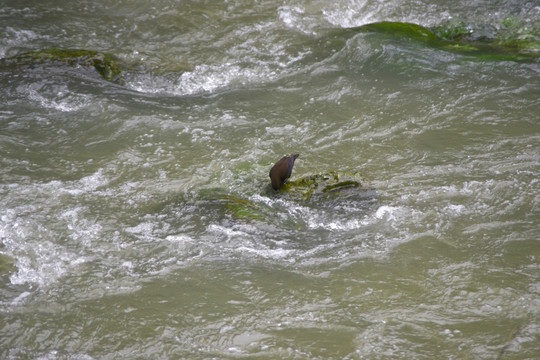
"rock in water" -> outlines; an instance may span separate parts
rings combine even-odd
[[[293,166],[295,161],[299,154],[295,154],[290,156],[285,156],[276,163],[271,169],[269,175],[271,179],[272,188],[277,191],[281,185],[291,176]]]

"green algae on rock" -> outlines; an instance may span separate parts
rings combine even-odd
[[[358,191],[374,190],[364,182],[359,173],[355,172],[344,172],[332,171],[327,173],[311,175],[292,181],[285,183],[282,189],[295,197],[306,199],[310,199],[313,195],[327,193],[335,193],[336,195],[345,190],[355,189]]]
[[[409,38],[409,39],[418,40],[425,42],[433,42],[438,43],[441,39],[430,30],[422,26],[413,23],[399,22],[390,22],[384,21],[363,25],[355,28],[351,28],[351,30],[359,32],[376,32],[389,34],[393,36]]]
[[[463,22],[455,20],[448,20],[435,27],[432,29],[435,34],[445,40],[454,41],[458,42],[464,39],[466,39],[472,34],[473,30]]]
[[[403,22],[382,22],[372,23],[353,28],[345,29],[346,32],[359,33],[364,33],[368,32],[384,34],[409,40],[423,43],[429,46],[473,56],[477,56],[479,60],[503,60],[526,61],[540,57],[540,37],[536,28],[524,26],[518,28],[512,21],[508,20],[503,24],[503,28],[496,39],[474,39],[470,36],[473,31],[461,22],[449,22],[436,27],[432,30],[416,24]],[[509,36],[509,32],[516,35]]]
[[[61,62],[73,67],[79,66],[86,67],[93,67],[103,79],[114,83],[123,84],[124,80],[122,76],[122,68],[126,67],[119,59],[112,55],[98,51],[75,49],[56,49],[55,48],[23,53],[9,58],[0,60],[5,63],[16,63],[24,65],[32,63],[37,63],[52,62],[56,61]]]
[[[495,51],[500,54],[502,59],[506,59],[511,55],[520,55],[530,57],[538,57],[540,54],[540,29],[535,25],[523,22],[513,17],[503,19],[500,25],[487,27],[486,25],[475,26],[466,24],[460,21],[452,20],[444,22],[433,28],[435,34],[445,40],[451,41],[458,44],[464,45],[475,46],[476,50],[490,50]]]

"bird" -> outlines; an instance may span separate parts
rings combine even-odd
[[[271,180],[272,188],[277,191],[279,188],[291,175],[295,160],[298,158],[299,154],[293,154],[295,155],[285,156],[278,161],[274,165],[269,172],[269,176]]]

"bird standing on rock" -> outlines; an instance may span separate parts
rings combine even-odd
[[[285,156],[278,161],[271,169],[269,175],[271,179],[272,188],[277,191],[281,185],[291,176],[293,166],[295,161],[299,154],[295,154],[290,156]]]

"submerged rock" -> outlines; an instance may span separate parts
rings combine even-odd
[[[263,221],[267,218],[263,204],[259,204],[237,195],[228,194],[225,189],[217,188],[210,188],[206,189],[202,189],[198,194],[199,198],[198,202],[203,203],[208,209],[212,209],[216,211],[216,215],[220,216],[227,215],[237,220],[256,220]]]
[[[61,62],[70,66],[75,67],[79,66],[86,67],[93,67],[103,79],[114,83],[123,84],[124,80],[122,76],[122,69],[128,67],[123,62],[114,56],[103,52],[89,50],[71,49],[47,49],[38,51],[24,53],[11,57],[0,60],[2,63],[13,64],[26,65],[34,63]]]
[[[256,204],[248,200],[231,195],[224,195],[219,198],[225,204],[226,213],[237,219],[252,220],[256,220],[263,221],[267,218],[260,209],[259,210]]]

